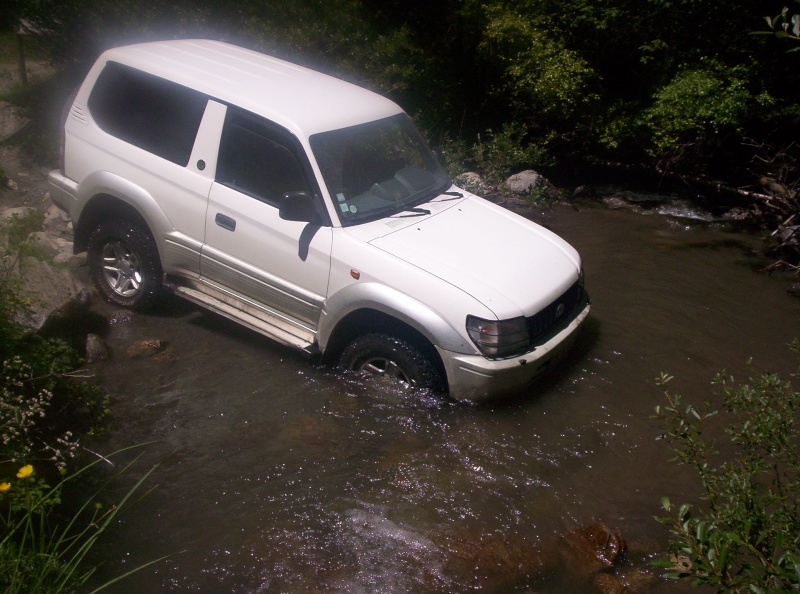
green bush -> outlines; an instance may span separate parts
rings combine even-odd
[[[110,426],[109,398],[99,387],[72,376],[83,362],[79,353],[61,340],[44,337],[20,327],[15,320],[19,311],[26,307],[26,301],[19,294],[17,281],[13,272],[20,255],[25,252],[26,239],[30,233],[41,228],[44,217],[43,211],[33,210],[27,217],[14,217],[0,230],[6,237],[6,247],[0,250],[0,364],[3,370],[0,387],[0,461],[19,463],[42,459],[63,469],[77,447],[77,436],[98,436]]]
[[[767,93],[753,93],[749,87],[749,70],[741,65],[728,68],[715,60],[702,60],[697,64],[683,69],[667,84],[654,94],[653,103],[641,116],[640,123],[650,133],[650,155],[657,157],[662,156],[678,146],[685,144],[713,145],[724,133],[741,133],[746,119],[762,108],[768,107],[774,102]]]
[[[500,132],[489,130],[483,135],[478,135],[476,141],[470,145],[463,141],[448,139],[442,147],[442,157],[449,172],[454,176],[467,171],[474,171],[480,174],[488,185],[499,185],[510,175],[524,169],[552,165],[553,161],[546,148],[544,142],[532,142],[527,139],[525,127],[517,123],[510,123],[503,126]]]
[[[565,47],[563,40],[549,35],[547,27],[539,27],[534,21],[504,9],[489,10],[489,19],[481,46],[484,55],[487,60],[499,62],[505,81],[504,93],[511,97],[518,114],[523,117],[530,117],[533,125],[543,119],[560,124],[582,118],[599,97],[592,90],[597,75],[587,61],[576,52]]]
[[[673,538],[671,559],[660,560],[659,566],[672,568],[668,577],[690,579],[696,584],[712,586],[720,593],[763,593],[796,592],[800,587],[800,420],[800,394],[789,381],[776,374],[751,370],[753,375],[748,383],[738,383],[730,375],[718,375],[714,381],[724,404],[724,411],[719,415],[708,402],[699,408],[683,402],[680,396],[666,391],[667,405],[656,407],[656,415],[666,427],[663,437],[669,441],[677,462],[691,467],[702,483],[704,504],[694,507],[687,504],[675,505],[665,497],[661,503],[668,515],[657,519],[670,528]],[[710,434],[715,428],[711,420],[714,416],[717,425],[724,425],[724,441],[718,447]],[[660,381],[663,385],[672,378],[663,375]]]
[[[41,227],[44,214],[37,210],[28,216],[13,218],[1,231],[4,235],[0,251],[0,361],[3,367],[0,382],[0,591],[6,594],[49,594],[78,592],[93,572],[83,567],[84,557],[152,470],[148,471],[116,505],[105,507],[99,500],[106,484],[94,493],[78,497],[65,489],[87,476],[87,471],[109,456],[74,471],[82,440],[105,430],[110,422],[108,397],[97,387],[73,376],[82,362],[78,353],[62,341],[45,338],[18,326],[14,320],[25,302],[18,293],[13,270],[29,234]],[[62,499],[69,500],[72,515],[63,513]],[[116,476],[127,471],[129,463]]]

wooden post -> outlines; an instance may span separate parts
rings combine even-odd
[[[20,80],[23,85],[27,84],[27,74],[24,47],[24,37],[25,33],[21,25],[17,31],[18,47],[18,64]]]

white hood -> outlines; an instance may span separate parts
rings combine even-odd
[[[371,245],[424,270],[462,289],[495,313],[499,319],[533,315],[549,304],[576,282],[580,269],[580,256],[570,245],[553,233],[518,215],[482,199],[472,196],[441,211],[411,219],[400,228],[369,241]],[[435,204],[419,206],[425,209]]]

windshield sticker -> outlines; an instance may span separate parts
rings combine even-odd
[[[344,213],[348,213],[349,211],[348,205],[344,203],[342,203],[338,206],[340,206],[340,210]]]
[[[344,194],[342,193],[337,193],[336,195],[339,202],[345,202],[346,199]]]
[[[350,213],[355,214],[357,211],[357,207],[354,205],[350,205],[349,208]]]

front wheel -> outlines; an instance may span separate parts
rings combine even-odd
[[[88,244],[88,262],[92,279],[103,298],[114,304],[133,309],[142,310],[150,308],[157,300],[161,292],[161,283],[162,271],[156,244],[150,233],[135,223],[120,218],[101,222],[91,235]]]
[[[345,348],[340,358],[339,365],[344,369],[360,372],[373,379],[390,386],[398,387],[404,390],[429,390],[433,392],[444,392],[444,383],[440,373],[431,361],[413,345],[402,339],[384,334],[367,334],[358,337]]]

